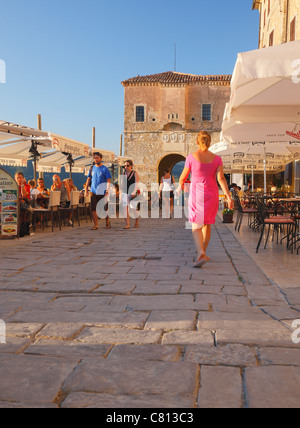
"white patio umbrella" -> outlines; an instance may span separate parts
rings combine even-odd
[[[15,159],[24,162],[33,158],[34,162],[34,176],[36,180],[36,172],[38,168],[37,163],[46,156],[56,153],[56,158],[51,158],[51,164],[41,163],[39,167],[40,171],[46,171],[50,168],[52,173],[54,167],[56,172],[58,168],[67,163],[69,163],[70,172],[72,169],[74,158],[90,157],[90,149],[88,145],[59,135],[26,127],[8,122],[0,121],[0,159]]]
[[[300,41],[294,42],[265,49],[239,54],[231,83],[232,90],[230,103],[226,107],[222,129],[222,139],[226,142],[233,144],[239,144],[242,151],[247,146],[247,153],[251,149],[253,154],[263,152],[265,165],[267,161],[267,149],[265,142],[274,143],[272,152],[274,156],[294,154],[294,159],[299,158],[300,148],[300,62],[299,58],[300,46]],[[263,143],[256,146],[252,143]]]
[[[34,163],[34,174],[36,180],[36,164],[39,157],[44,155],[44,153],[48,153],[51,148],[50,144],[44,144],[44,140],[42,143],[35,140],[25,139],[25,141],[23,136],[23,140],[18,140],[18,142],[12,141],[6,141],[6,144],[0,147],[0,164],[10,166],[19,166],[26,167],[28,160],[32,159]]]
[[[250,172],[252,173],[252,190],[254,190],[254,171],[259,172],[264,172],[265,190],[266,193],[266,176],[267,172],[275,174],[284,171],[286,165],[292,162],[294,158],[292,154],[284,151],[279,153],[278,149],[278,145],[247,143],[228,144],[220,142],[211,147],[212,152],[219,155],[222,158],[224,166],[224,171],[228,173],[233,173],[237,172],[247,174]],[[274,146],[278,150],[271,150]]]
[[[235,122],[250,123],[263,123],[290,124],[290,128],[283,129],[284,133],[288,132],[297,135],[296,139],[300,139],[300,62],[299,58],[300,48],[300,41],[298,41],[258,50],[239,54],[231,82],[232,94],[230,104],[230,114],[233,118]],[[293,134],[287,137],[293,138]]]
[[[248,143],[249,141],[258,142],[264,141],[281,143],[284,142],[290,143],[291,152],[293,149],[293,145],[299,148],[300,137],[297,133],[300,128],[298,124],[287,122],[277,122],[279,123],[268,122],[268,117],[264,115],[264,122],[259,121],[261,117],[257,119],[257,122],[252,122],[250,118],[248,123],[245,117],[243,122],[239,121],[236,121],[232,113],[232,107],[229,102],[226,106],[222,126],[221,140],[227,143],[242,142]]]

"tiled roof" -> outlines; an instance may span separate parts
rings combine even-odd
[[[122,82],[123,86],[133,85],[138,84],[151,84],[155,83],[170,84],[188,84],[208,82],[230,82],[232,77],[231,75],[194,75],[168,71],[170,72],[166,72],[152,75],[144,76],[139,76],[131,78]]]

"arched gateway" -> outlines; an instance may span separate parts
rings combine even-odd
[[[142,168],[137,168],[141,180],[149,189],[151,184],[159,182],[165,168],[172,168],[179,162],[185,160],[188,155],[197,149],[197,136],[199,132],[205,130],[211,132],[213,144],[219,142],[222,120],[226,104],[230,98],[230,86],[231,76],[227,75],[217,76],[207,76],[184,74],[176,72],[167,72],[148,76],[138,76],[122,82],[125,92],[124,133],[124,155],[132,158],[137,165],[146,165]]]
[[[180,154],[168,154],[161,159],[158,165],[158,182],[160,182],[166,168],[168,168],[172,170],[174,166],[180,162],[184,162],[186,159],[186,157]]]

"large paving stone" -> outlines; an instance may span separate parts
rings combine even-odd
[[[247,391],[247,400],[249,408],[299,408],[300,404],[300,367],[288,367],[275,366],[270,367],[246,368],[245,379]]]
[[[168,333],[165,333],[163,336],[162,343],[165,345],[204,345],[213,345],[214,341],[213,334],[209,331],[202,330],[200,331],[185,331],[179,330]]]
[[[172,397],[165,395],[125,395],[85,393],[78,393],[71,393],[63,402],[61,406],[63,408],[95,408],[118,409],[140,409],[146,408],[158,409],[162,408],[175,409],[181,408],[182,409],[190,409],[194,407],[194,397],[187,397],[179,396]]]
[[[229,344],[227,345],[221,345],[217,347],[213,345],[207,346],[203,346],[191,345],[187,346],[184,358],[186,362],[187,361],[194,362],[203,365],[220,366],[218,365],[240,367],[253,366],[257,365],[256,353],[254,349],[243,345],[235,344]]]
[[[241,372],[239,368],[225,367],[201,367],[200,388],[198,398],[198,404],[200,408],[239,408],[243,407],[243,396]]]
[[[95,357],[99,358],[104,357],[108,354],[112,347],[112,345],[106,344],[87,344],[79,342],[60,340],[40,339],[32,343],[25,349],[24,353],[28,355],[42,355],[44,356],[74,358],[78,359],[89,357]],[[0,349],[1,352],[1,346]]]
[[[149,313],[143,312],[130,312],[126,313],[103,311],[86,311],[76,312],[52,311],[48,310],[46,311],[22,311],[17,313],[9,318],[9,322],[28,323],[32,323],[57,324],[55,323],[76,324],[81,323],[82,325],[101,326],[110,328],[114,327],[141,328],[143,327],[145,322],[149,316]]]
[[[206,310],[207,306],[204,304],[198,304],[194,303],[193,296],[187,295],[180,295],[176,296],[172,295],[157,296],[153,296],[118,296],[114,297],[110,305],[112,309],[116,308],[124,310],[169,310],[176,309],[180,310],[187,309],[194,309],[199,308],[203,306],[203,310]]]
[[[291,366],[300,366],[300,353],[299,349],[284,348],[280,348],[276,347],[276,348],[271,347],[269,348],[259,348],[259,354],[261,365],[268,366],[268,365]]]
[[[122,345],[114,346],[108,357],[109,360],[113,360],[117,362],[125,360],[158,361],[179,361],[181,357],[182,352],[180,348],[176,346],[171,346],[155,345],[149,344],[151,345]]]
[[[198,378],[199,368],[198,364],[177,362],[146,361],[122,360],[117,365],[114,359],[110,360],[92,359],[89,358],[84,360],[69,377],[63,387],[63,391],[67,394],[75,392],[85,392],[92,391],[96,393],[115,395],[127,395],[131,396],[154,395],[169,397],[196,397],[196,392],[198,388]],[[184,378],[184,382],[178,381]]]
[[[195,311],[171,310],[169,311],[152,311],[150,316],[145,326],[146,330],[193,330],[195,325],[197,314]]]
[[[23,403],[53,403],[58,393],[63,382],[73,370],[77,363],[77,358],[66,359],[18,355],[8,355],[0,354],[0,400],[5,401],[17,401]]]
[[[81,342],[88,343],[124,344],[155,344],[159,342],[161,337],[161,331],[148,331],[127,329],[99,328],[91,327],[85,329],[77,338],[76,340]]]

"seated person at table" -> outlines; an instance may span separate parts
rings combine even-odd
[[[30,187],[27,183],[26,179],[24,178],[24,174],[21,172],[17,172],[15,175],[15,180],[17,183],[19,187],[19,194],[20,200],[24,201],[26,200],[30,200]]]
[[[48,196],[46,195],[48,195],[48,191],[45,186],[44,180],[43,178],[39,178],[37,182],[38,183],[37,190],[39,191],[40,195]]]
[[[60,204],[61,208],[70,208],[71,192],[69,185],[69,182],[66,181],[66,179],[63,183],[58,175],[54,175],[53,178],[53,185],[51,186],[51,190],[54,191],[60,191],[61,193]],[[68,219],[69,221],[69,226],[70,226],[74,225],[73,224],[71,220],[72,214],[70,211]]]
[[[77,191],[77,189],[73,182],[73,179],[69,178],[68,178],[62,182],[66,182],[69,186],[70,190],[70,192],[75,191]]]
[[[39,178],[38,181],[38,185],[37,189],[39,193],[38,197],[37,195],[37,200],[38,206],[43,207],[41,208],[47,209],[48,207],[49,197],[48,199],[49,194],[47,189],[46,189],[43,178]]]
[[[36,200],[37,198],[40,193],[38,189],[36,188],[36,184],[35,180],[30,180],[28,183],[30,187],[30,199],[32,200]]]
[[[29,228],[31,223],[32,213],[31,215],[32,210],[30,198],[30,187],[27,183],[23,173],[18,171],[15,175],[15,180],[19,187],[20,212],[20,232],[19,230],[20,237],[30,234]]]
[[[51,191],[60,191],[61,193],[60,204],[62,208],[68,208],[70,205],[70,190],[69,186],[67,182],[62,182],[59,176],[54,174],[53,179],[53,184],[51,187]]]

